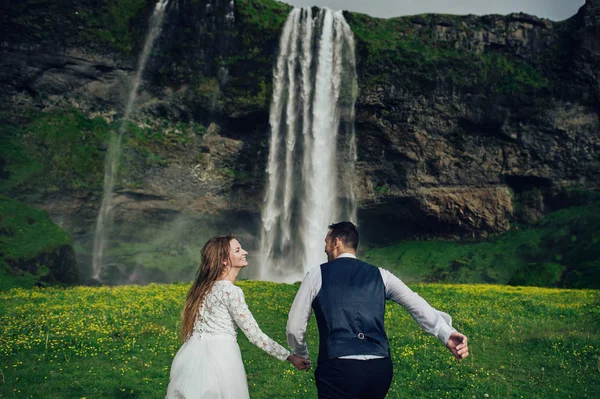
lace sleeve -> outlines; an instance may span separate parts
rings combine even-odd
[[[232,286],[232,289],[227,292],[225,296],[225,303],[231,315],[238,326],[252,343],[274,357],[282,361],[286,360],[290,353],[289,351],[263,333],[257,323],[246,304],[243,292],[239,287]]]

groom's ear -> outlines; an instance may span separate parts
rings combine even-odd
[[[341,241],[337,236],[334,240],[333,245],[334,248],[339,248],[337,247],[343,246]]]

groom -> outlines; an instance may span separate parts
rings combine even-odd
[[[355,225],[350,222],[341,222],[330,225],[325,241],[325,251],[329,262],[313,268],[307,273],[298,291],[289,313],[287,328],[287,340],[295,355],[308,359],[308,351],[305,339],[307,324],[313,309],[315,314],[319,331],[319,352],[315,375],[319,398],[384,398],[389,389],[393,374],[389,345],[384,328],[385,301],[389,299],[405,307],[423,330],[438,337],[459,361],[468,356],[467,337],[451,328],[451,316],[433,308],[423,299],[390,272],[358,260],[355,256],[359,238]]]

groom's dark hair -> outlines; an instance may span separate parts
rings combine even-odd
[[[332,240],[336,238],[343,242],[344,246],[351,247],[355,250],[357,250],[359,241],[359,235],[355,225],[353,223],[346,221],[342,221],[344,222],[335,223],[328,226],[330,231],[329,236]]]

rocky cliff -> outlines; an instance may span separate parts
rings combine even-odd
[[[359,222],[369,237],[378,242],[416,236],[471,237],[505,232],[511,220],[532,221],[561,204],[563,190],[575,187],[595,190],[600,169],[600,0],[590,0],[569,20],[555,22],[523,14],[478,16],[421,15],[384,20],[353,13],[344,13],[356,36],[359,89],[355,123],[358,142]],[[177,215],[232,215],[247,218],[249,235],[254,234],[262,202],[269,135],[268,118],[272,72],[280,32],[290,7],[270,0],[225,2],[206,0],[171,0],[165,26],[149,62],[134,118],[126,136],[115,210],[117,222],[131,223],[149,218],[172,218]],[[61,1],[29,0],[2,10],[5,37],[0,45],[0,100],[5,144],[1,156],[2,192],[42,207],[71,231],[87,237],[99,206],[106,138],[121,115],[154,1],[117,1],[100,5],[94,0]]]

